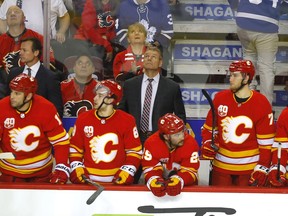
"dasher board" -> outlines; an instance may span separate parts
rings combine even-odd
[[[230,64],[234,60],[238,60],[243,58],[241,45],[240,41],[202,40],[176,40],[176,41],[172,49],[173,55],[173,70],[174,74],[209,74],[226,75]],[[276,57],[276,75],[288,76],[288,42],[279,42],[279,46],[278,51]]]

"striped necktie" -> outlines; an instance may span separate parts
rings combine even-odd
[[[153,79],[148,79],[149,82],[147,86],[145,95],[143,109],[141,119],[141,123],[140,128],[142,132],[144,132],[148,131],[149,127],[149,122],[150,110],[152,94],[152,83]]]

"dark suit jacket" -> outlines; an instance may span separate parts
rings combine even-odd
[[[177,83],[171,80],[160,75],[159,83],[155,99],[152,116],[152,124],[153,132],[158,131],[158,119],[167,113],[174,113],[186,122],[186,115],[184,105],[181,94],[180,87]],[[125,81],[123,88],[123,97],[118,107],[118,108],[123,110],[129,113],[135,117],[138,130],[140,131],[141,111],[141,88],[143,77],[143,75],[140,75]]]
[[[37,81],[38,85],[37,94],[42,96],[54,104],[58,112],[61,117],[63,116],[63,108],[61,92],[60,85],[60,81],[59,81],[54,73],[46,68],[41,64],[41,65],[38,70],[35,78]],[[10,81],[18,75],[22,73],[24,69],[24,67],[19,67],[11,69],[7,79],[6,94],[9,95],[11,91],[10,90],[9,85]],[[45,110],[45,107],[42,108]]]

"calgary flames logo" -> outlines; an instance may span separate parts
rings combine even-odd
[[[102,161],[107,163],[110,162],[115,159],[115,158],[117,154],[117,150],[112,150],[109,152],[108,152],[105,150],[106,146],[108,143],[112,143],[112,145],[118,145],[118,137],[117,135],[112,133],[109,133],[101,136],[97,136],[93,137],[94,138],[90,140],[91,155],[93,160],[96,164],[101,162]]]
[[[115,22],[112,16],[110,11],[106,11],[108,12],[100,13],[98,16],[98,23],[101,28],[107,28],[111,27],[115,25]]]
[[[82,101],[69,101],[64,104],[64,116],[69,117],[75,116],[76,117],[81,113],[86,111],[92,109],[93,107],[92,103],[88,100],[84,100]]]
[[[5,70],[6,70],[8,74],[10,70],[14,67],[19,67],[21,66],[20,61],[20,54],[19,56],[20,50],[17,51],[8,53],[8,54],[3,57],[3,61],[5,66]]]
[[[38,127],[34,126],[27,126],[27,127],[15,129],[17,128],[15,128],[9,131],[9,135],[11,144],[11,146],[14,150],[18,152],[21,151],[29,152],[32,151],[38,147],[39,141],[34,141],[29,144],[26,141],[28,136],[32,134],[35,137],[39,137],[40,135],[40,131]]]

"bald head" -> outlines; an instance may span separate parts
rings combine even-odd
[[[24,25],[25,20],[25,16],[23,11],[17,6],[13,5],[8,8],[6,15],[7,20],[7,24],[9,28],[12,26],[18,26]]]

